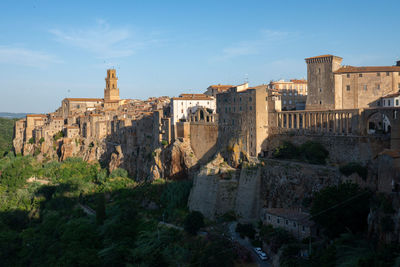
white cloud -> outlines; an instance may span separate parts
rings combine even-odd
[[[238,42],[226,47],[222,49],[221,55],[214,58],[218,61],[222,60],[226,60],[237,57],[242,56],[259,54],[259,53],[267,48],[274,46],[282,42],[287,42],[297,37],[299,33],[291,32],[280,31],[268,30],[261,30],[259,36],[256,38]]]
[[[54,56],[50,54],[41,51],[37,51],[29,49],[16,47],[6,46],[0,46],[0,62],[3,63],[16,65],[20,65],[32,67],[44,67],[50,64],[55,63],[61,63],[61,61]]]
[[[157,40],[147,40],[142,36],[138,34],[134,34],[133,31],[126,27],[111,27],[105,20],[98,20],[95,26],[93,27],[82,29],[71,29],[67,30],[53,29],[49,32],[54,35],[58,42],[80,48],[93,54],[99,58],[105,59],[125,57],[133,55],[138,50]]]

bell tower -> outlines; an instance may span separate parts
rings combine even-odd
[[[117,86],[117,81],[118,79],[116,75],[116,70],[114,69],[108,69],[107,72],[107,76],[105,79],[106,83],[106,87],[104,90],[104,101],[115,101],[120,100],[119,94],[119,90]]]

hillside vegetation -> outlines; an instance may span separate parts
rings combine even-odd
[[[97,164],[89,164],[78,158],[71,158],[61,163],[57,162],[39,163],[32,157],[15,157],[10,154],[0,160],[0,266],[190,266],[232,266],[234,253],[229,242],[219,237],[203,237],[190,234],[183,230],[189,213],[186,207],[187,200],[191,186],[191,181],[174,181],[156,180],[151,183],[138,183],[127,177],[126,172],[119,170],[109,174]]]
[[[9,152],[12,148],[12,144],[13,134],[14,124],[17,119],[13,119],[1,118],[0,116],[0,157],[3,156],[4,152]]]

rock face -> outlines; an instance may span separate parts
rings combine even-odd
[[[244,221],[254,221],[259,219],[263,207],[302,208],[303,200],[311,196],[314,192],[318,191],[324,187],[337,184],[345,179],[336,168],[300,163],[272,160],[268,160],[261,164],[245,165],[241,170],[232,168],[223,162],[222,158],[218,157],[202,168],[195,176],[192,190],[190,194],[188,205],[190,210],[196,210],[201,212],[207,217],[212,219],[225,213],[233,211],[239,220]]]

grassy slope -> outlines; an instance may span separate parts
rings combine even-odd
[[[13,130],[14,124],[17,119],[12,119],[0,118],[0,152],[8,151],[11,150],[12,146]]]

